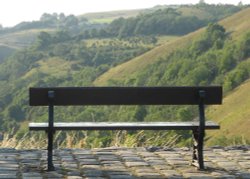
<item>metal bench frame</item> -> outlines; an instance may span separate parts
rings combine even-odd
[[[53,136],[56,130],[192,130],[194,142],[193,143],[193,149],[192,164],[196,166],[200,169],[205,169],[203,155],[203,145],[205,133],[205,129],[220,129],[219,125],[211,121],[205,122],[205,118],[204,105],[209,104],[222,104],[222,86],[202,86],[200,87],[68,87],[46,88],[30,88],[29,92],[30,98],[30,106],[48,106],[48,123],[29,123],[29,130],[42,130],[47,132],[48,138],[48,171],[52,171],[55,170],[53,163]],[[67,106],[70,105],[198,105],[199,113],[199,121],[195,122],[121,122],[117,123],[113,122],[88,122],[66,123],[54,123],[54,106]]]

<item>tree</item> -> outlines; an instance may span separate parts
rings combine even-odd
[[[40,21],[46,22],[49,23],[53,23],[53,24],[57,22],[57,14],[55,13],[51,15],[52,14],[45,13],[40,17]]]
[[[250,57],[250,33],[249,33],[245,35],[242,43],[240,47],[240,50],[242,54],[242,58],[245,59],[249,57]]]
[[[241,0],[238,4],[239,7],[242,7],[243,5],[242,1]]]
[[[220,39],[224,40],[226,36],[225,32],[226,32],[225,28],[222,26],[216,23],[210,23],[207,28],[206,33],[206,37],[207,39],[211,39],[212,43],[216,42],[216,40]]]
[[[70,39],[70,36],[68,32],[66,31],[60,31],[56,33],[53,38],[54,40],[54,42],[64,42]]]
[[[219,65],[220,74],[221,73],[225,73],[230,70],[233,69],[233,68],[236,64],[236,62],[234,58],[233,59],[233,55],[232,51],[225,51],[221,58]]]
[[[206,4],[205,0],[199,0],[199,4],[202,5]]]
[[[13,119],[17,119],[18,121],[23,120],[24,120],[25,116],[23,111],[22,110],[20,106],[16,105],[13,105],[9,107],[8,110],[8,116],[9,116]]]
[[[78,25],[78,21],[77,17],[74,16],[74,15],[70,15],[66,17],[65,21],[65,25],[68,26],[77,26]]]
[[[59,20],[62,22],[64,22],[66,18],[65,14],[64,13],[60,13],[59,16]]]
[[[37,38],[37,46],[39,49],[43,49],[48,46],[48,43],[49,45],[52,41],[52,38],[50,34],[46,32],[45,33],[44,31],[40,33]]]

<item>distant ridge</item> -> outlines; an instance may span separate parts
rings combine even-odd
[[[142,12],[146,10],[144,9],[137,9],[133,10],[119,10],[115,11],[101,12],[85,13],[87,14],[80,15],[80,17],[84,17],[91,21],[92,22],[111,22],[113,20],[121,17],[126,18],[132,17],[136,16]]]

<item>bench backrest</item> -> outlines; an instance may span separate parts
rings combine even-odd
[[[56,106],[77,105],[183,105],[188,104],[192,105],[199,104],[202,96],[203,100],[203,104],[222,104],[222,86],[215,86],[185,87],[181,87],[67,87],[45,88],[30,88],[29,93],[30,97],[29,102],[31,106],[47,106],[51,102]],[[50,95],[53,97],[53,101],[51,101]]]

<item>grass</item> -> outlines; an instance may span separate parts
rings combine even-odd
[[[75,62],[67,61],[66,61],[57,57],[55,57],[47,60],[43,60],[38,62],[39,66],[39,70],[44,73],[49,74],[53,76],[61,76],[68,73],[69,70],[71,70],[71,65]]]
[[[238,143],[241,144],[248,143],[249,145],[250,139],[250,129],[249,131],[250,121],[250,79],[244,83],[234,90],[223,99],[223,105],[217,106],[212,107],[208,109],[207,113],[207,117],[212,120],[218,122],[222,128],[219,130],[211,131],[207,132],[207,137],[209,138],[207,144],[210,145],[215,145],[224,142],[225,145],[234,145]]]
[[[181,37],[168,41],[157,47],[143,54],[113,68],[112,68],[105,73],[100,76],[94,81],[94,85],[98,86],[103,85],[107,85],[109,80],[120,80],[125,79],[136,74],[139,70],[143,71],[145,67],[154,63],[158,61],[162,57],[164,57],[179,48],[182,48],[189,44],[204,32],[205,28],[201,28],[201,29]],[[233,39],[237,39],[241,35],[249,31],[250,27],[250,8],[247,8],[219,22],[227,31],[227,32],[231,33]]]
[[[249,31],[250,29],[250,20],[249,22],[250,16],[250,8],[247,8],[229,17],[224,19],[225,20],[220,21],[220,24],[224,26],[225,29],[226,27],[227,32],[231,33],[232,37],[235,38],[236,38],[242,35],[242,33],[245,33]]]
[[[162,44],[170,42],[174,40],[175,40],[181,36],[168,35],[164,35],[166,36],[158,36],[157,39],[157,45],[164,45]]]
[[[95,19],[91,19],[90,22],[92,23],[103,24],[107,23],[111,23],[115,18],[97,18]]]
[[[35,40],[38,34],[42,31],[52,32],[54,30],[50,29],[32,29],[30,30],[26,30],[0,35],[0,44],[6,45],[7,46],[11,48],[18,49],[22,48],[27,47],[32,44]]]
[[[71,65],[77,62],[66,61],[57,57],[53,57],[55,58],[50,58],[45,60],[41,60],[37,63],[39,67],[33,68],[22,77],[23,78],[27,78],[35,74],[36,73],[40,72],[44,74],[48,74],[51,76],[57,77],[64,76],[68,74],[73,72],[71,68]]]
[[[146,135],[146,131],[140,130],[136,134],[132,135],[127,131],[114,131],[109,133],[112,140],[105,147],[111,146],[122,147],[137,147],[158,145],[164,147],[173,147],[177,146],[177,142],[182,136],[177,134],[170,137],[168,137],[169,132],[160,133],[156,133],[151,136]],[[54,148],[97,148],[104,147],[102,141],[98,137],[90,139],[93,132],[81,131],[57,131],[54,136]],[[47,137],[46,133],[42,131],[41,132],[35,131],[36,132],[26,130],[20,135],[15,135],[13,136],[6,133],[2,141],[0,141],[0,147],[3,148],[28,149],[45,149],[47,146]],[[23,125],[23,129],[27,129],[28,122]]]

